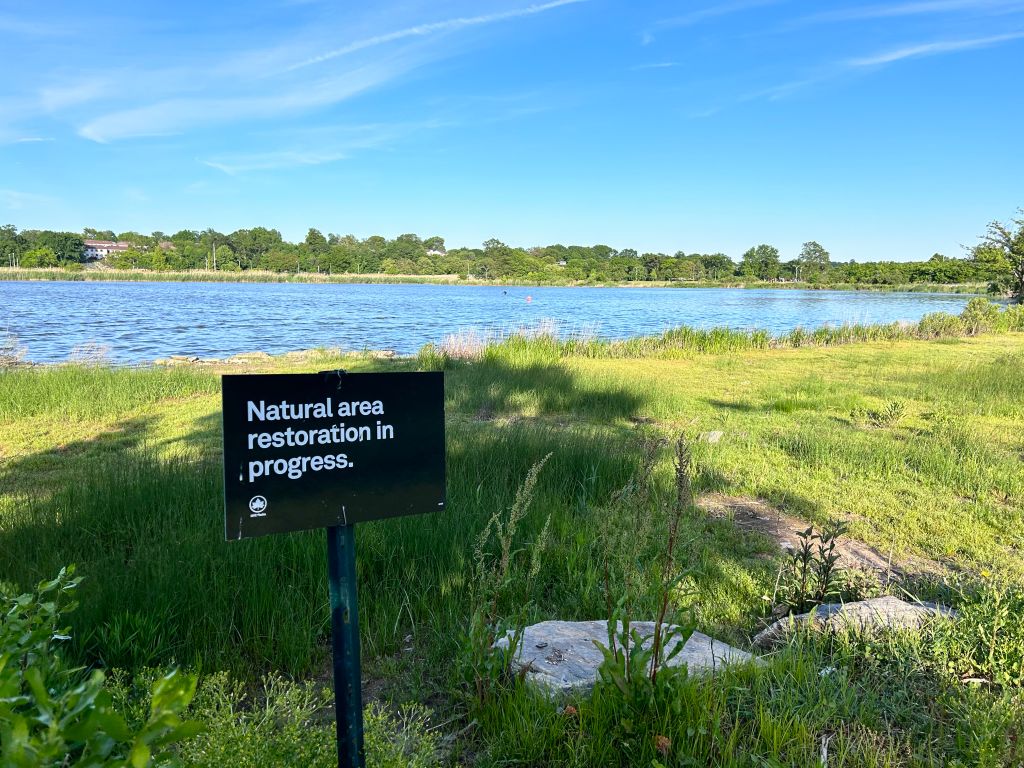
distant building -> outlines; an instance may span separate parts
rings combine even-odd
[[[130,249],[132,245],[126,242],[103,241],[99,240],[90,240],[88,239],[84,241],[84,256],[85,260],[95,260],[104,258],[113,253],[119,253]]]
[[[102,259],[112,254],[121,253],[130,249],[139,247],[131,243],[127,242],[118,242],[86,239],[84,242],[84,259],[88,261]],[[176,247],[169,241],[161,241],[158,246],[164,250],[172,250]]]

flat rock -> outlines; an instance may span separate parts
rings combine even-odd
[[[849,630],[903,629],[918,629],[927,621],[940,617],[952,617],[956,615],[952,609],[930,603],[909,603],[893,596],[886,596],[857,602],[824,604],[807,613],[785,617],[773,623],[753,638],[753,646],[764,649],[771,648],[785,641],[798,627],[811,623],[816,629]]]
[[[608,646],[607,622],[602,620],[573,622],[552,620],[525,627],[520,648],[512,664],[513,671],[526,670],[526,679],[551,694],[571,693],[586,693],[594,686],[603,657],[594,641]],[[747,662],[754,658],[749,654],[701,633],[695,631],[677,655],[667,663],[671,666],[686,665],[692,674],[712,673],[725,663]],[[643,646],[649,648],[653,640],[655,622],[632,622],[631,626],[645,639]],[[674,636],[665,652],[670,653],[681,641]],[[496,647],[508,647],[509,636],[495,642]]]

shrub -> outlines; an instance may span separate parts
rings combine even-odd
[[[62,613],[74,609],[69,599],[79,583],[69,566],[52,581],[41,583],[33,593],[2,598],[6,609],[0,624],[0,761],[5,766],[29,768],[78,765],[94,768],[139,768],[163,764],[172,757],[168,747],[201,731],[196,722],[182,722],[180,714],[193,698],[196,680],[175,670],[152,681],[148,712],[134,732],[115,708],[102,671],[95,670],[89,675],[65,665],[58,647],[70,638],[61,624]]]
[[[991,302],[984,298],[978,297],[970,299],[960,316],[968,334],[975,335],[996,329],[1002,319],[998,305]]]
[[[998,686],[1024,687],[1024,623],[1021,619],[1024,614],[1024,586],[987,578],[980,586],[968,590],[960,589],[961,600],[956,621],[937,623],[932,630],[933,656],[936,665],[945,673],[962,680],[969,679]]]
[[[927,339],[956,337],[964,335],[964,324],[960,317],[941,312],[925,314],[918,324],[917,330],[920,337]]]

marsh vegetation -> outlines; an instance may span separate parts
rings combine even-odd
[[[1010,765],[1021,761],[1024,541],[1024,335],[1020,312],[978,303],[961,317],[930,317],[916,326],[801,332],[800,336],[682,330],[626,342],[564,342],[543,334],[490,344],[428,347],[415,357],[388,360],[327,350],[257,362],[137,369],[92,365],[10,368],[0,373],[0,577],[13,595],[75,563],[82,580],[64,651],[72,661],[113,671],[115,698],[130,723],[143,721],[152,681],[175,664],[200,674],[189,716],[207,723],[207,731],[179,748],[191,765],[332,764],[332,727],[322,688],[329,684],[329,621],[323,532],[223,542],[218,372],[445,369],[448,422],[448,510],[441,515],[372,522],[358,528],[364,684],[381,765],[816,765],[825,749],[829,766]],[[535,694],[516,677],[473,669],[487,661],[472,649],[473,631],[491,633],[498,622],[604,618],[610,595],[628,597],[634,617],[665,615],[744,648],[766,621],[785,561],[776,541],[744,529],[729,513],[712,515],[709,498],[757,502],[820,531],[837,519],[887,566],[842,586],[851,597],[887,593],[956,604],[961,619],[911,635],[799,636],[759,666],[734,668],[710,679],[671,674],[642,697],[602,684],[587,698],[557,703]],[[481,614],[481,534],[511,509],[517,524],[499,531],[499,571]],[[670,446],[684,435],[694,503],[678,513],[679,462]],[[666,531],[675,519],[673,574],[664,574]]]

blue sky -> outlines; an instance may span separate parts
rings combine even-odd
[[[723,251],[737,258],[751,244],[771,242],[791,258],[805,240],[817,239],[839,260],[926,258],[935,251],[959,256],[993,218],[1007,219],[1024,201],[1024,98],[1024,0],[901,0],[874,3],[744,0],[704,3],[597,0],[345,3],[290,0],[239,2],[0,2],[0,220],[26,228],[165,230],[270,226],[297,240],[313,225],[326,233],[444,235],[450,245],[477,245],[492,235],[512,244],[595,243],[668,252]]]

